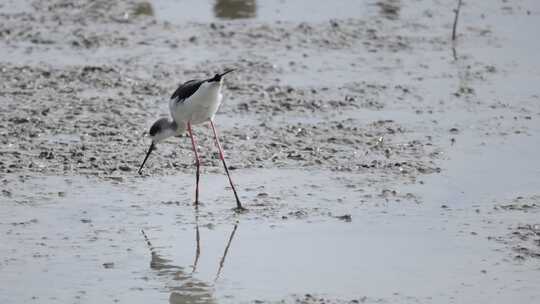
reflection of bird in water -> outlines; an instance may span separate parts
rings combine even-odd
[[[239,224],[235,224],[232,231],[225,249],[220,261],[218,270],[215,277],[214,281],[217,281],[220,275],[224,265],[226,257],[233,239],[237,229],[238,225]]]
[[[143,229],[141,231],[150,250],[151,256],[150,268],[158,272],[158,276],[169,277],[175,282],[175,286],[168,286],[171,291],[169,298],[169,304],[188,304],[192,303],[203,304],[207,304],[216,303],[213,293],[213,289],[211,285],[205,282],[195,279],[192,274],[195,272],[200,254],[200,237],[198,221],[198,216],[196,222],[196,255],[192,273],[187,273],[183,267],[178,266],[171,264],[172,261],[164,258],[158,254]],[[235,224],[223,254],[220,260],[216,276],[214,281],[217,281],[225,263],[226,257],[239,224]],[[176,285],[178,282],[180,285]]]
[[[199,217],[198,213],[198,209],[196,207],[196,213],[195,217],[196,223],[195,227],[196,235],[196,252],[194,262],[192,268],[192,272],[193,274],[196,270],[200,255],[201,250],[200,243],[200,234],[198,221]]]
[[[169,287],[171,293],[169,297],[169,302],[172,304],[187,304],[194,303],[207,304],[216,303],[213,294],[212,286],[207,283],[197,280],[192,276],[182,267],[173,265],[171,260],[166,259],[159,255],[151,243],[144,230],[141,230],[150,250],[151,256],[150,268],[155,271],[156,271],[158,276],[171,278],[175,284]]]
[[[172,292],[170,295],[169,299],[169,303],[172,304],[184,304],[195,303],[199,304],[216,303],[215,299],[211,298],[203,298],[196,294],[189,294],[182,292]],[[194,285],[189,287],[193,291],[194,291],[198,289],[203,290],[207,287],[202,285],[199,289],[197,286]]]
[[[225,19],[238,19],[251,18],[256,17],[256,11],[257,9],[256,0],[216,0],[214,7],[214,13],[216,18]]]

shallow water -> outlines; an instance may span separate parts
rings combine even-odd
[[[231,20],[254,19],[262,21],[326,21],[331,19],[346,18],[357,18],[362,16],[372,6],[366,1],[343,0],[338,2],[297,0],[266,1],[256,0],[223,0],[207,1],[185,0],[181,1],[175,0],[158,0],[151,2],[154,8],[158,19],[173,23],[196,22],[203,22],[215,20]]]
[[[516,265],[502,261],[499,251],[502,245],[487,240],[486,236],[506,229],[480,220],[484,217],[471,211],[470,204],[489,212],[491,205],[482,191],[465,179],[461,187],[444,184],[462,177],[457,169],[429,180],[416,192],[427,198],[421,204],[392,200],[375,205],[376,198],[363,203],[365,193],[345,186],[324,172],[269,170],[235,170],[234,174],[250,212],[236,216],[230,210],[233,205],[232,194],[224,188],[225,177],[221,175],[203,175],[203,205],[196,212],[191,205],[191,176],[177,176],[137,179],[131,186],[75,177],[55,177],[28,180],[17,193],[34,193],[33,200],[15,196],[9,212],[2,212],[0,221],[5,240],[0,248],[3,258],[1,284],[12,288],[2,295],[2,302],[26,302],[34,297],[41,302],[58,303],[77,300],[94,302],[117,300],[135,303],[169,299],[171,303],[239,303],[255,299],[280,300],[285,295],[312,293],[331,298],[366,298],[372,301],[384,298],[430,300],[452,299],[485,302],[518,299],[526,302],[536,297],[534,262]],[[193,273],[197,249],[197,228],[199,232],[200,257]],[[492,173],[479,170],[474,176],[481,179]],[[351,215],[351,222],[335,218],[346,213]],[[234,235],[225,258],[224,251],[234,229]],[[141,229],[145,231],[151,246],[147,245]],[[440,209],[441,204],[449,205],[449,210]],[[491,193],[493,198],[501,197],[501,193]],[[218,278],[219,265],[223,258],[223,265]],[[525,186],[519,193],[532,189]],[[29,293],[27,285],[35,286]],[[362,178],[353,175],[346,178]]]

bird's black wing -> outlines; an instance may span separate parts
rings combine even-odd
[[[176,102],[182,102],[186,99],[193,95],[199,88],[204,81],[205,80],[190,80],[180,85],[176,90],[170,98],[176,100]]]

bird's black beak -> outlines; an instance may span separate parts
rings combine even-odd
[[[144,159],[144,160],[141,165],[138,171],[138,174],[141,175],[142,173],[142,169],[148,158],[152,151],[154,150],[155,146],[154,142],[152,142]]]
[[[231,69],[227,70],[223,73],[219,75],[220,78],[229,73],[235,71],[235,69]]]

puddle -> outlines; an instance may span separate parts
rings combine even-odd
[[[81,136],[77,134],[56,134],[48,136],[46,138],[50,143],[61,144],[65,144],[67,145],[81,142]]]
[[[32,9],[32,7],[31,3],[25,1],[7,0],[0,3],[0,11],[5,14],[18,14],[22,13],[27,12]]]
[[[453,208],[470,208],[472,204],[485,207],[492,207],[494,201],[507,201],[519,196],[534,194],[540,187],[540,160],[536,155],[540,148],[539,142],[524,143],[529,140],[526,136],[510,138],[503,140],[494,140],[484,139],[485,144],[478,143],[478,139],[461,136],[458,143],[454,148],[450,148],[441,175],[426,178],[425,192],[429,192],[424,195],[427,201],[434,201],[443,202]]]

